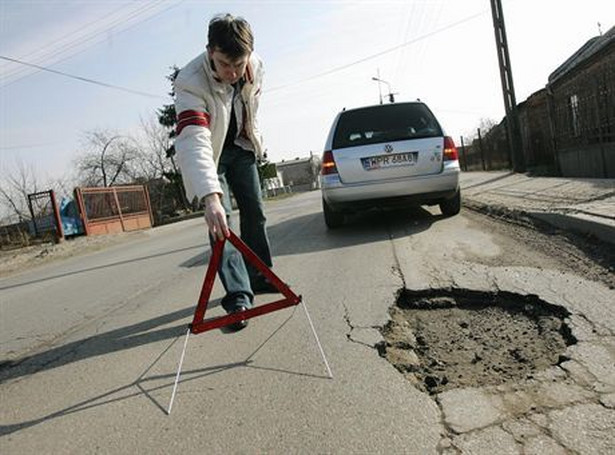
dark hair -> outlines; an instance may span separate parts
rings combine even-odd
[[[244,19],[240,17],[235,17],[230,14],[225,14],[216,16],[210,21],[208,31],[208,46],[212,51],[217,49],[231,58],[236,59],[243,57],[253,51],[253,36],[251,28],[248,22]]]

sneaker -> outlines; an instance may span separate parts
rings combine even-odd
[[[229,330],[234,331],[238,331],[244,329],[248,324],[248,320],[241,320],[234,323],[228,325]],[[238,308],[230,312],[230,314],[246,311],[246,307],[238,307]]]

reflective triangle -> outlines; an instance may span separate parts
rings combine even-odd
[[[196,334],[258,316],[299,304],[302,298],[298,296],[270,269],[262,261],[246,244],[231,231],[229,238],[219,241],[215,243],[206,273],[203,285],[190,329],[191,333]],[[244,257],[244,261],[254,266],[285,298],[254,307],[240,313],[229,314],[206,320],[204,319],[217,272],[222,256],[222,252],[226,241],[230,241]]]

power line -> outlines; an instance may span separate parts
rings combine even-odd
[[[338,72],[348,68],[365,62],[378,57],[395,51],[411,44],[418,42],[472,20],[484,14],[488,10],[485,10],[413,39],[404,42],[400,44],[382,51],[349,63],[317,74],[301,80],[266,90],[269,93],[280,90]],[[0,59],[56,74],[84,82],[151,98],[166,99],[166,97],[111,84],[56,70],[47,67],[0,55]],[[180,2],[172,6],[177,6]]]
[[[55,70],[49,68],[26,62],[16,59],[0,55],[0,59],[35,68],[40,70],[49,72],[70,78],[97,85],[118,90],[151,98],[166,99],[166,97],[132,89],[102,82],[95,80]]]
[[[407,40],[409,34],[410,28],[412,21],[415,16],[415,10],[418,2],[412,2],[412,8],[409,12],[406,22],[406,26],[403,33],[401,37],[402,40]],[[401,73],[402,65],[402,57],[406,52],[400,52],[398,56],[397,67],[396,71],[394,73],[394,79],[397,79],[397,75]]]
[[[102,29],[94,30],[90,33],[75,38],[60,46],[55,49],[50,49],[38,57],[36,64],[43,66],[55,57],[60,58],[53,62],[54,65],[73,57],[102,42],[104,39],[98,39],[85,47],[82,46],[88,42],[93,40],[113,29],[118,28],[166,2],[166,0],[159,0],[153,3],[142,6],[135,10],[131,11],[126,15],[113,20]],[[117,31],[116,36],[169,10],[178,6],[186,0],[180,0],[168,6]],[[8,75],[4,75],[6,79],[17,76],[11,81],[7,82],[2,85],[3,88],[13,84],[32,74],[33,73],[25,74],[20,70],[16,70],[11,73],[9,69]],[[102,17],[105,18],[113,15],[119,9]],[[82,47],[74,52],[70,53],[71,49]],[[90,23],[78,29],[81,30],[92,24]],[[39,53],[50,45],[44,47],[35,53]],[[61,55],[69,53],[64,57]],[[61,39],[54,42],[63,41]]]
[[[44,143],[32,144],[18,145],[4,146],[0,146],[0,150],[12,150],[27,149],[45,147],[52,145],[56,145],[60,143],[61,142],[53,142],[49,143]]]
[[[97,41],[83,48],[83,45],[99,36],[128,21],[157,5],[155,4],[151,5],[140,6],[137,10],[130,11],[126,16],[113,19],[111,23],[102,25],[103,28],[94,29],[91,33],[89,32],[82,36],[76,35],[76,31],[70,34],[74,37],[66,43],[58,47],[47,50],[52,45],[47,45],[35,52],[35,54],[43,53],[31,60],[37,64],[42,65],[50,65],[49,61],[55,57],[59,57],[69,52],[76,47],[82,47],[82,49],[68,55],[63,59],[69,58],[82,52],[90,47],[99,43],[101,41]],[[29,74],[22,75],[24,68],[15,70],[11,74],[10,70],[5,76],[7,79],[16,76],[18,78],[4,85],[5,86],[12,84],[28,76]],[[31,53],[25,56],[20,56],[19,58],[25,59]],[[54,61],[55,65],[64,59]],[[101,23],[102,19],[109,16],[104,16],[97,22]]]
[[[343,65],[291,83],[271,88],[264,91],[265,93],[269,93],[280,90],[319,78],[328,75],[341,71],[348,68],[365,62],[407,46],[448,30],[457,26],[475,19],[480,16],[486,13],[489,10],[484,10],[480,12],[450,24],[421,36],[382,51],[360,59],[350,63]]]
[[[73,37],[72,42],[79,40],[80,41],[83,39],[77,34],[93,25],[98,25],[107,18],[113,16],[119,11],[129,6],[125,4],[109,13],[90,22],[89,22],[59,38],[52,41],[39,48],[24,55],[21,55],[20,58],[32,60],[35,59],[44,59],[46,54],[36,56],[58,44],[62,43],[69,35]],[[5,77],[9,78],[14,75],[9,72]],[[36,64],[43,64],[45,61],[37,61]],[[71,40],[67,43],[61,45],[64,46],[71,43]],[[58,53],[57,48],[54,53]],[[19,72],[20,70],[15,71]]]

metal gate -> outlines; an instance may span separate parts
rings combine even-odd
[[[151,228],[153,223],[149,196],[144,185],[135,185],[133,186],[124,186],[97,188],[75,188],[75,195],[82,218],[86,235],[97,235]]]
[[[51,237],[57,242],[64,239],[63,229],[57,202],[56,201],[54,190],[47,191],[32,193],[27,195],[28,202],[28,206],[32,219],[32,226],[35,237],[46,238]]]

